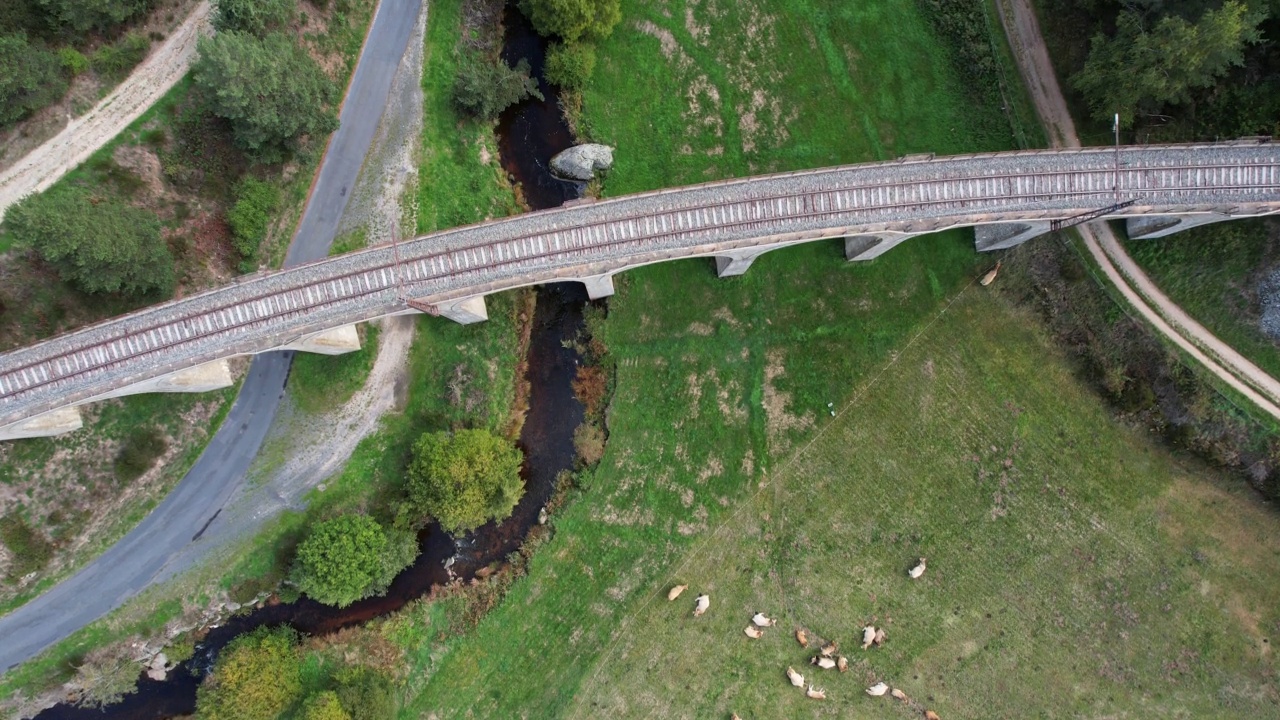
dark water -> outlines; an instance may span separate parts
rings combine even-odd
[[[259,627],[286,624],[309,635],[330,633],[393,612],[450,580],[443,561],[454,556],[453,574],[464,579],[517,549],[554,492],[556,475],[574,467],[573,432],[583,419],[583,409],[570,387],[581,358],[561,340],[573,339],[583,327],[583,309],[588,298],[581,283],[562,283],[538,288],[528,353],[529,411],[518,443],[526,455],[522,472],[527,490],[511,517],[500,523],[490,523],[456,542],[433,524],[420,535],[422,555],[395,579],[385,596],[367,599],[340,610],[304,598],[298,602],[270,605],[230,619],[227,623],[208,632],[191,659],[171,671],[164,682],[141,677],[137,691],[120,702],[99,710],[59,704],[37,715],[38,720],[156,720],[194,713],[197,686],[220,652],[234,637]],[[507,27],[503,57],[512,65],[522,57],[528,58],[547,100],[529,100],[504,112],[498,127],[502,165],[524,189],[526,201],[534,210],[554,207],[579,196],[579,185],[553,178],[548,171],[550,157],[574,143],[560,112],[554,93],[541,77],[545,45],[514,6],[508,6],[504,18]]]

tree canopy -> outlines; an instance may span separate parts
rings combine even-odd
[[[414,445],[414,455],[408,471],[409,498],[418,510],[436,518],[447,532],[455,533],[473,530],[491,519],[503,519],[509,516],[525,490],[519,472],[523,457],[521,451],[509,442],[481,428],[451,432],[426,433]]]
[[[547,50],[545,74],[548,81],[567,89],[578,90],[583,89],[593,73],[596,61],[595,47],[587,43],[555,43]]]
[[[272,31],[283,28],[293,19],[297,17],[298,10],[296,0],[215,0],[214,27],[220,31],[242,31],[258,36],[263,36]]]
[[[56,55],[43,47],[29,42],[25,32],[0,34],[0,126],[21,120],[33,112],[58,100],[67,91],[68,83],[60,69],[60,64]]]
[[[81,34],[91,30],[107,31],[148,11],[154,5],[154,0],[39,0],[39,4],[44,10],[51,24],[76,34]]]
[[[90,293],[119,292],[138,295],[152,292],[171,293],[175,282],[173,257],[161,234],[161,226],[155,215],[127,205],[115,199],[98,197],[80,186],[61,184],[43,193],[28,197],[10,209],[5,218],[5,226],[16,242],[34,248],[38,254],[58,270],[63,279]]]
[[[1118,15],[1114,36],[1097,33],[1092,39],[1088,58],[1083,68],[1070,81],[1084,94],[1096,118],[1108,121],[1118,111],[1122,126],[1130,127],[1139,113],[1156,113],[1166,104],[1187,103],[1191,98],[1191,90],[1209,87],[1231,67],[1242,65],[1245,46],[1260,41],[1258,26],[1264,16],[1235,0],[1228,0],[1221,8],[1206,10],[1198,22],[1192,23],[1177,15],[1164,15],[1148,30],[1142,16],[1128,8]]]
[[[621,0],[520,0],[520,8],[529,19],[538,33],[544,36],[556,36],[570,43],[581,40],[597,42],[609,37],[621,17]]]
[[[513,69],[500,60],[486,60],[473,53],[462,58],[454,88],[454,102],[465,112],[484,120],[494,121],[504,109],[530,96],[543,100],[543,94],[538,90],[537,81],[532,78],[527,60],[521,59]]]
[[[262,627],[233,639],[220,654],[214,668],[197,691],[196,717],[202,720],[261,720],[277,717],[296,703],[302,695],[301,665],[296,632],[284,626],[274,628]]]
[[[367,516],[351,514],[316,523],[298,549],[293,568],[293,579],[301,591],[321,603],[344,607],[356,601],[385,591],[396,574],[413,560],[417,553],[416,539],[407,531],[389,535],[377,521]]]
[[[229,31],[199,39],[198,59],[193,67],[194,82],[206,99],[212,114],[230,120],[236,144],[263,162],[277,162],[297,148],[303,135],[315,136],[333,131],[338,125],[335,107],[339,90],[306,51],[285,35],[273,33],[261,38],[245,32]]]

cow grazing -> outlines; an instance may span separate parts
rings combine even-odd
[[[883,645],[886,639],[886,634],[884,628],[877,628],[873,638],[873,643],[877,648]]]
[[[708,610],[710,602],[709,596],[705,594],[701,594],[695,598],[695,608],[693,612],[693,616],[701,616]]]
[[[807,647],[809,642],[807,635],[803,629],[797,629],[795,635],[797,641],[803,646]]]
[[[753,626],[749,625],[744,629],[744,633],[750,638],[754,639],[758,639],[762,637],[764,633],[760,630]]]
[[[823,656],[816,656],[811,659],[811,664],[819,667],[822,669],[831,669],[836,667],[836,661],[831,658]]]
[[[841,656],[837,658],[837,667],[840,672],[846,672],[848,668],[848,662],[846,657]]]
[[[833,655],[838,651],[838,645],[833,641],[821,648],[820,652],[825,656],[829,657]]]
[[[939,715],[935,712],[931,710],[925,710],[924,716],[926,720],[940,720]]]
[[[918,579],[923,575],[926,569],[926,558],[921,557],[917,565],[909,570],[908,574],[911,579]]]
[[[752,619],[753,624],[759,627],[771,627],[776,625],[776,620],[768,617],[761,612],[757,612]]]
[[[806,691],[806,696],[812,699],[822,700],[826,699],[825,690],[816,688],[812,685],[810,685]]]
[[[794,687],[804,687],[804,677],[795,671],[792,667],[788,666],[786,673],[789,680]]]
[[[682,585],[677,585],[671,588],[667,594],[668,601],[673,601],[679,597],[688,587],[688,585],[680,584]]]
[[[889,690],[889,686],[883,682],[879,682],[874,685],[866,689],[866,693],[871,696],[877,697],[882,696]]]
[[[893,697],[900,700],[904,702],[909,702],[908,696],[901,690],[897,688],[893,688],[890,693]]]
[[[866,625],[863,629],[862,635],[863,639],[862,649],[867,650],[875,640],[876,630],[873,625]]]

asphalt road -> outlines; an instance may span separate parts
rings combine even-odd
[[[254,357],[234,406],[200,458],[170,494],[132,531],[83,570],[0,619],[0,668],[8,670],[111,611],[148,585],[177,553],[200,539],[245,477],[245,472],[260,448],[282,398],[293,353],[275,352]],[[423,0],[381,0],[340,115],[341,126],[332,138],[284,265],[291,266],[325,257],[387,101],[393,77],[414,28]]]

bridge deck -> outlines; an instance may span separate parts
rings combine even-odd
[[[1280,147],[1262,143],[1034,151],[922,159],[849,166],[735,180],[637,195],[536,213],[424,236],[399,244],[400,263],[386,245],[276,273],[247,276],[227,286],[132,313],[0,356],[0,426],[211,360],[268,349],[339,325],[406,310],[404,296],[438,302],[542,282],[595,276],[663,260],[761,248],[799,240],[883,232],[916,234],[960,226],[1017,220],[1061,218],[1111,205],[1118,199],[1136,201],[1117,215],[1128,216],[1209,212],[1252,216],[1280,210]]]

